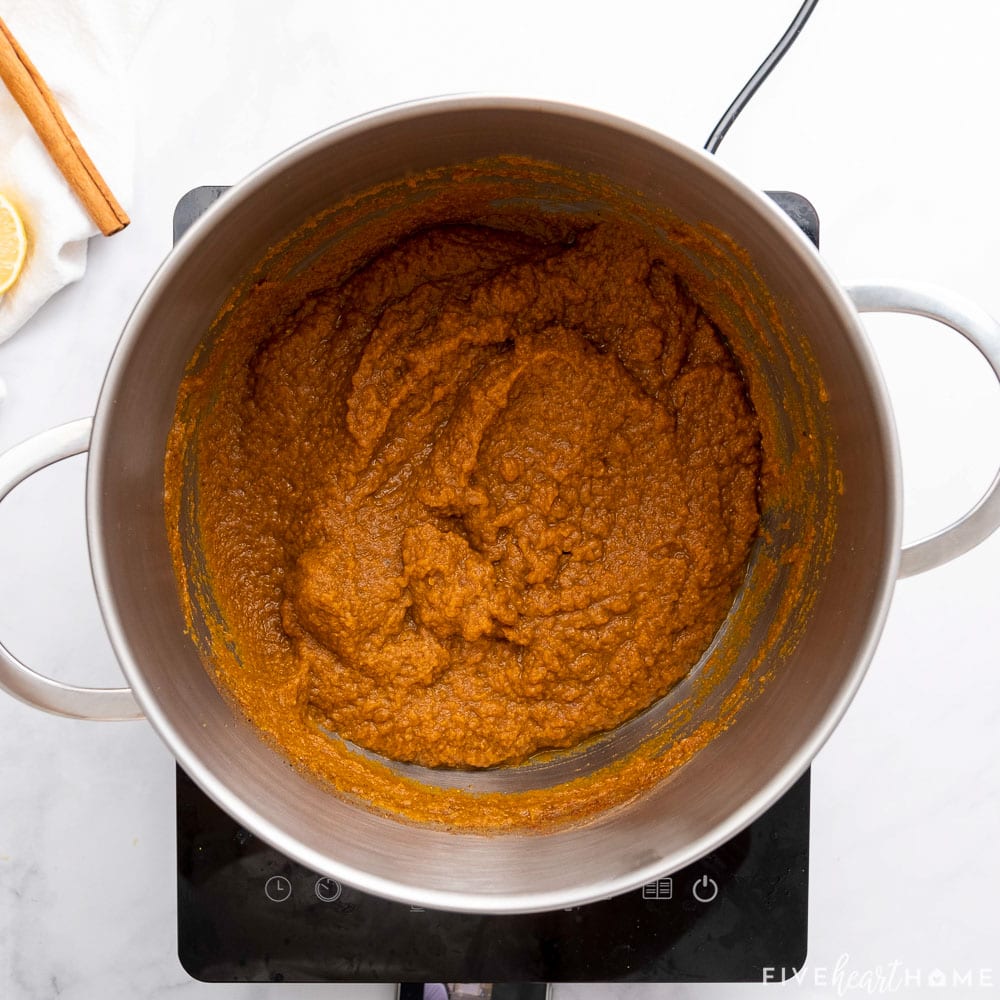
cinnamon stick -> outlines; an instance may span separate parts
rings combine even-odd
[[[35,67],[0,17],[0,77],[30,122],[55,163],[94,222],[105,236],[112,235],[129,225],[129,217],[117,201],[66,119],[56,99]]]

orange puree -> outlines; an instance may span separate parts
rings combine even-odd
[[[579,220],[548,236],[479,224],[438,224],[405,235],[338,280],[312,293],[276,322],[261,321],[246,364],[215,388],[215,405],[201,418],[198,513],[214,594],[239,612],[263,658],[243,657],[244,670],[259,673],[260,684],[240,686],[240,703],[251,719],[276,674],[297,678],[287,726],[317,725],[384,757],[431,766],[486,766],[523,760],[539,750],[567,747],[630,718],[670,689],[698,661],[729,610],[759,524],[760,430],[739,371],[723,339],[649,241],[621,221]]]
[[[787,517],[821,495],[825,460],[811,410],[791,401],[778,415],[767,390],[769,356],[741,349],[746,322],[782,332],[743,277],[744,260],[712,231],[660,220],[611,187],[535,161],[510,159],[426,172],[358,194],[294,231],[235,290],[184,376],[166,457],[165,506],[180,594],[190,630],[222,692],[291,763],[342,795],[397,817],[467,830],[543,829],[587,820],[646,792],[724,730],[765,681],[768,648],[795,640],[804,574],[829,548],[818,542],[789,564],[772,538]],[[691,689],[634,751],[594,768],[572,767],[550,782],[532,768],[475,774],[472,770],[570,756],[664,696],[698,664],[729,614],[759,536],[753,585]],[[765,606],[769,633],[737,678],[729,672]],[[699,706],[723,679],[722,699],[708,715]],[[750,400],[743,371],[758,394],[759,416]],[[719,324],[741,352],[739,365]],[[780,431],[789,414],[796,433]]]

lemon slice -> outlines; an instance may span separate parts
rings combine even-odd
[[[27,237],[23,223],[15,208],[4,196],[0,193],[0,295],[12,287],[20,273],[25,259],[27,248]]]

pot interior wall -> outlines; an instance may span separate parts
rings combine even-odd
[[[88,510],[92,545],[110,589],[100,596],[116,650],[150,720],[192,777],[243,824],[306,865],[369,891],[429,906],[499,912],[566,906],[613,894],[695,859],[752,820],[800,774],[846,707],[874,649],[894,577],[899,528],[893,432],[878,375],[853,315],[806,241],[777,210],[742,188],[705,157],[660,137],[592,113],[528,102],[460,99],[395,109],[315,137],[269,164],[220,200],[184,239],[149,286],[125,330],[100,401],[89,477]],[[795,642],[777,643],[767,663],[773,674],[731,727],[643,799],[583,827],[539,835],[477,836],[409,826],[342,801],[293,770],[220,697],[185,629],[166,538],[163,505],[163,456],[184,369],[229,294],[273,244],[343,197],[408,172],[502,154],[522,154],[606,176],[690,223],[726,234],[742,250],[719,253],[720,271],[770,289],[767,304],[787,338],[747,360],[780,409],[786,392],[803,392],[808,406],[822,411],[839,476],[818,484],[821,507],[837,506],[830,560],[809,576]],[[773,523],[792,564],[810,558],[805,525]],[[795,373],[806,344],[822,383]],[[773,601],[784,599],[782,585],[802,587],[792,572],[770,582]],[[792,420],[782,447],[800,447]],[[738,659],[744,667],[753,654],[755,631]]]

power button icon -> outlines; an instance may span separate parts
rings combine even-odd
[[[718,894],[718,883],[707,875],[703,875],[695,881],[692,887],[692,893],[695,900],[702,903],[708,903],[714,900]]]

